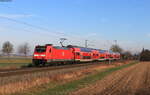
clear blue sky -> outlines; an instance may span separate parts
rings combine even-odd
[[[58,45],[59,38],[63,37],[67,38],[66,44],[84,45],[84,40],[87,39],[89,40],[90,47],[101,48],[107,48],[114,43],[114,40],[117,40],[117,43],[122,47],[127,50],[135,51],[139,50],[143,47],[150,49],[150,5],[150,0],[12,0],[12,2],[0,2],[0,47],[3,42],[8,40],[16,46],[24,42],[27,42],[31,44],[31,46],[38,44],[52,43]],[[32,27],[2,18],[1,17],[11,18],[11,19],[24,22],[42,28],[42,29]]]

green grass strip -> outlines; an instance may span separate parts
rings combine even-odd
[[[77,80],[61,85],[57,85],[56,87],[52,88],[50,88],[44,91],[37,94],[36,92],[36,95],[66,95],[70,92],[76,90],[80,88],[82,88],[92,83],[94,83],[99,80],[100,80],[109,74],[115,71],[128,67],[137,63],[139,62],[131,62],[133,63],[122,65],[122,66],[106,69],[105,71],[96,73],[97,74],[89,75],[88,76],[83,78],[79,80]]]
[[[27,66],[26,67],[32,63],[0,63],[0,68],[5,67],[20,67],[25,66],[23,67]]]

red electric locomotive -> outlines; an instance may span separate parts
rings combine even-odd
[[[70,62],[74,61],[75,58],[74,53],[73,51],[75,51],[71,48],[63,47],[55,46],[51,45],[53,44],[48,44],[44,46],[36,46],[34,52],[33,59],[33,63],[36,65],[41,65],[39,64],[45,65],[45,63],[49,63],[64,62]]]

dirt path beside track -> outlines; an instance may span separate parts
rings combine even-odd
[[[73,95],[150,95],[150,62],[142,62],[140,63],[127,68],[114,72],[108,76],[103,79],[99,81],[94,84],[88,86],[88,87],[81,89],[78,90],[70,94]]]

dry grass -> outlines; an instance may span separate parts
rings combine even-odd
[[[0,89],[0,95],[12,94],[13,93],[22,91],[28,88],[30,88],[41,85],[42,84],[46,84],[52,81],[60,81],[64,80],[62,81],[66,80],[75,79],[79,77],[80,77],[88,72],[91,72],[91,70],[87,71],[88,70],[81,70],[83,71],[79,71],[67,73],[61,74],[62,75],[58,74],[53,76],[46,77],[36,78],[29,80],[29,79],[25,81],[22,81],[14,83],[10,83],[6,85],[1,86]]]
[[[22,75],[16,76],[6,77],[0,78],[0,83],[1,81],[0,86],[1,84],[0,89],[0,95],[4,95],[23,92],[26,90],[28,90],[35,87],[41,86],[41,85],[49,83],[49,82],[54,83],[54,82],[59,83],[57,84],[64,83],[70,81],[79,79],[86,76],[87,75],[98,72],[105,70],[105,69],[114,67],[116,65],[110,64],[112,65],[104,66],[96,66],[80,67],[64,69],[58,71],[58,70],[43,72],[34,73]],[[54,84],[53,88],[55,86]],[[21,94],[16,94],[19,95]]]

